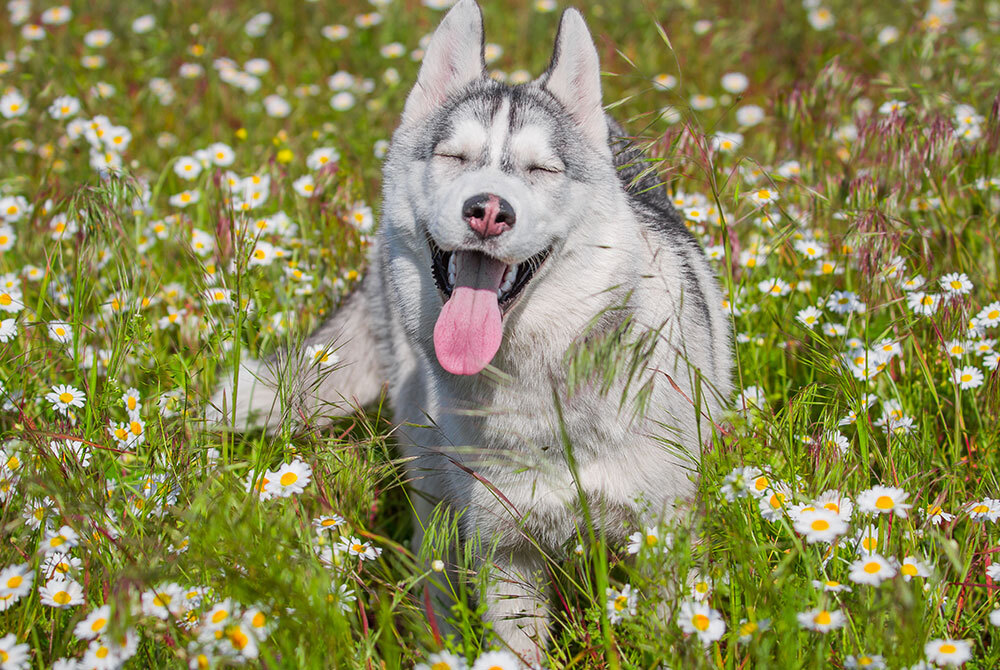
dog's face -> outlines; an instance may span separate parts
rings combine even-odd
[[[389,157],[406,166],[406,173],[392,178],[402,184],[413,216],[394,217],[388,236],[409,235],[411,243],[426,251],[427,269],[440,291],[443,304],[434,329],[435,353],[444,370],[457,374],[476,374],[490,362],[503,340],[503,316],[519,302],[553,254],[563,253],[594,216],[589,210],[600,197],[599,186],[613,169],[602,102],[597,54],[582,18],[574,9],[564,13],[549,69],[537,81],[512,87],[486,78],[483,51],[482,15],[474,0],[460,0],[444,19],[429,44],[416,85],[411,92]]]

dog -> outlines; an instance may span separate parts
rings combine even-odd
[[[513,86],[486,76],[482,14],[475,0],[459,0],[442,20],[429,44],[384,162],[382,219],[361,286],[300,348],[241,366],[234,399],[232,382],[219,389],[213,400],[216,421],[272,427],[293,416],[346,416],[355,407],[376,401],[386,387],[419,516],[425,522],[439,503],[458,513],[461,538],[490,537],[495,551],[482,564],[490,573],[484,617],[504,643],[529,662],[541,659],[550,628],[542,552],[556,554],[575,544],[585,510],[600,534],[623,540],[627,524],[656,524],[694,490],[698,457],[731,393],[732,339],[718,283],[701,247],[685,227],[645,157],[603,109],[598,53],[582,15],[572,8],[562,14],[550,64],[538,80]],[[313,365],[303,352],[317,346],[334,352],[340,362],[330,371]]]

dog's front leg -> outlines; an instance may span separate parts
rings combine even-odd
[[[498,548],[491,563],[487,567],[489,580],[486,593],[487,609],[483,616],[486,622],[492,624],[493,631],[511,650],[531,665],[540,664],[545,658],[545,648],[548,638],[549,614],[543,557],[533,549],[510,549]]]

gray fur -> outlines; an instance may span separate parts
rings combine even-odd
[[[277,408],[273,393],[260,395],[240,381],[237,424],[252,410],[262,410],[269,426],[290,412],[315,410],[322,401],[372,400],[385,381],[422,519],[440,501],[462,511],[462,537],[500,538],[489,567],[493,576],[486,616],[502,640],[529,661],[539,659],[546,643],[548,618],[541,558],[533,543],[552,555],[562,551],[581,523],[579,489],[609,538],[623,538],[624,522],[656,523],[693,492],[698,456],[730,394],[731,346],[719,288],[703,252],[678,217],[664,191],[644,170],[642,153],[623,139],[620,127],[602,114],[597,54],[580,13],[564,13],[550,69],[537,81],[513,88],[487,78],[483,70],[481,15],[474,0],[459,0],[434,35],[384,166],[382,221],[362,290],[315,337],[324,342],[340,333],[349,338],[339,352],[346,365],[318,386],[311,370],[291,386],[291,404]],[[434,280],[428,236],[443,250],[475,249],[512,265],[551,247],[552,253],[503,320],[504,339],[492,363],[498,374],[450,375],[436,361],[432,333],[443,302]],[[625,379],[604,394],[595,382],[568,393],[565,354],[584,338],[619,331],[630,341],[654,330],[657,343],[640,376],[652,389],[646,412],[636,412],[634,392],[620,410]],[[517,225],[500,236],[483,240],[473,236],[459,213],[465,197],[487,191],[507,199],[517,212]],[[563,429],[572,446],[577,473],[570,473],[553,395],[560,399]],[[527,173],[531,161],[560,165],[561,175]],[[464,164],[436,155],[444,148],[469,154]],[[502,498],[466,471],[472,470],[503,494]],[[274,387],[274,376],[264,375],[263,386]],[[632,330],[616,331],[628,319]]]

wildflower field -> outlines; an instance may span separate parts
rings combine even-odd
[[[347,420],[291,422],[273,434],[222,432],[202,420],[213,389],[239,362],[299,342],[357,286],[378,220],[380,163],[430,34],[448,0],[152,2],[10,0],[0,21],[0,524],[0,670],[185,667],[514,669],[521,665],[482,625],[474,595],[483,585],[466,552],[445,552],[456,540],[453,520],[437,518],[418,554],[410,547],[411,509],[387,406],[366,407]],[[583,541],[550,558],[555,620],[547,668],[1000,668],[1000,120],[1000,1],[909,0],[891,3],[606,0],[579,4],[599,45],[607,109],[635,135],[717,268],[732,318],[739,394],[702,457],[697,496],[663,527],[632,528],[628,545]],[[483,0],[492,75],[519,84],[542,72],[549,57],[561,0]],[[428,607],[433,583],[455,595],[445,622]],[[319,350],[316,365],[336,365],[336,357]]]

